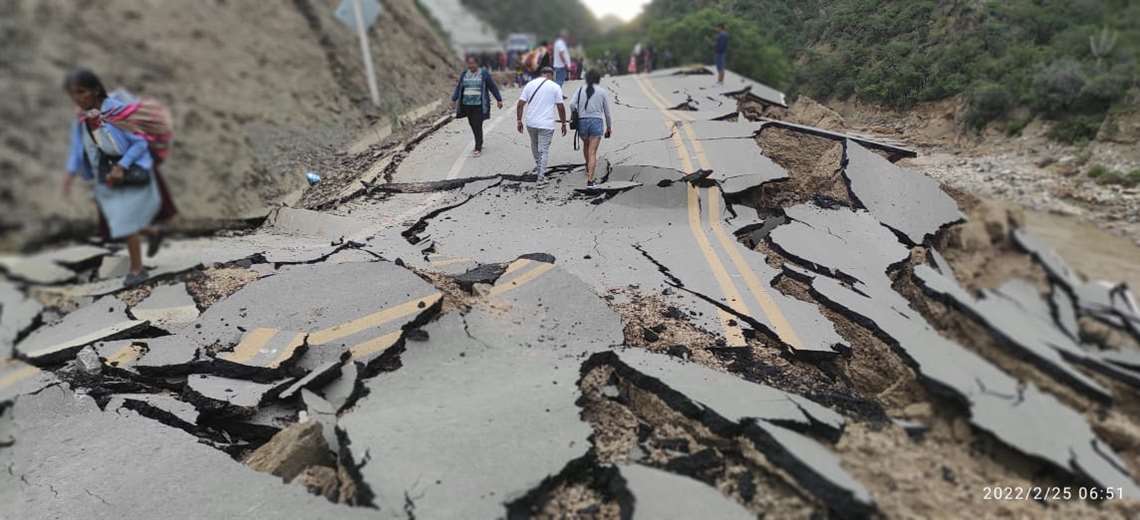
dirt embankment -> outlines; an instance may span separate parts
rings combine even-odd
[[[444,96],[450,86],[455,57],[410,0],[386,0],[383,14],[370,33],[382,100],[379,109],[370,104],[355,34],[334,18],[335,0],[296,0],[285,2],[142,2],[135,0],[109,0],[97,3],[62,0],[13,0],[0,3],[0,111],[9,123],[0,132],[0,198],[6,210],[0,214],[0,250],[19,248],[60,233],[89,231],[95,211],[82,192],[67,200],[58,195],[67,146],[67,123],[74,110],[59,86],[67,70],[80,64],[100,73],[110,90],[122,87],[169,103],[175,116],[176,146],[164,172],[185,220],[238,218],[264,212],[264,207],[305,186],[303,171],[336,168],[336,153],[362,126],[389,119]]]

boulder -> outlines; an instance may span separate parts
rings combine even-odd
[[[306,420],[292,425],[275,434],[270,440],[252,453],[245,461],[247,465],[258,471],[281,477],[286,483],[290,482],[309,467],[315,465],[334,466],[335,462],[322,433],[322,424],[314,420]]]
[[[327,466],[315,466],[308,466],[301,474],[299,482],[310,492],[316,495],[321,496],[332,502],[336,502],[339,498],[340,488],[338,476],[338,471],[334,468]]]

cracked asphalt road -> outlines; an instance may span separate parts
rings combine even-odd
[[[1128,288],[1084,280],[1020,230],[1005,240],[1045,275],[972,294],[942,255],[949,230],[968,217],[957,201],[926,176],[896,167],[873,141],[787,125],[780,127],[845,145],[839,164],[852,202],[801,193],[803,202],[781,203],[771,194],[799,174],[765,155],[755,136],[772,126],[736,116],[737,96],[782,106],[783,94],[735,75],[720,88],[706,74],[659,73],[606,79],[615,97],[615,138],[603,142],[604,184],[586,191],[580,158],[568,139],[555,139],[553,183],[534,186],[529,151],[504,110],[490,120],[483,157],[472,159],[464,121],[452,122],[413,146],[387,181],[322,212],[283,207],[253,231],[173,241],[151,262],[153,278],[140,293],[116,290],[119,253],[85,246],[4,261],[0,290],[0,441],[0,514],[35,520],[84,511],[83,518],[307,518],[686,517],[698,509],[712,518],[822,514],[848,519],[897,514],[902,497],[862,470],[845,444],[851,425],[922,432],[937,428],[937,416],[920,421],[858,385],[844,368],[873,348],[910,368],[917,389],[1001,453],[962,455],[1014,468],[1031,468],[1059,485],[1093,485],[1139,499],[1136,452],[1079,408],[1089,398],[1104,413],[1140,386],[1140,343],[1093,344],[1080,334],[1078,319],[1090,319],[1140,342],[1140,314]],[[243,467],[240,461],[309,420],[320,420],[326,450],[298,486]],[[780,363],[830,380],[849,395],[781,388]],[[978,326],[974,337],[950,334],[929,308],[935,304]],[[995,341],[1044,377],[980,349]],[[666,311],[660,317],[627,314],[649,299]],[[653,345],[674,330],[686,330],[691,344]],[[704,366],[691,353],[710,344]]]

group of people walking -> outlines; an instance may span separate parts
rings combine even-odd
[[[576,139],[580,140],[586,169],[586,186],[595,186],[597,155],[601,139],[610,137],[614,131],[610,110],[609,93],[599,85],[601,76],[595,69],[586,72],[585,81],[569,98],[564,96],[563,86],[568,77],[570,59],[564,31],[555,43],[551,65],[541,67],[539,76],[530,81],[523,87],[516,105],[516,131],[528,135],[535,164],[534,173],[539,186],[546,183],[550,150],[557,129],[563,137],[567,135],[569,126],[575,126]],[[490,116],[491,97],[495,99],[498,108],[503,108],[502,96],[492,76],[487,70],[480,68],[478,60],[470,56],[466,59],[466,67],[459,77],[451,98],[458,118],[467,118],[474,140],[473,157],[481,157],[484,143],[483,124]]]
[[[100,78],[88,69],[78,69],[66,76],[63,87],[78,110],[70,125],[70,145],[63,191],[69,197],[77,177],[89,185],[98,209],[101,235],[107,240],[125,240],[129,257],[129,269],[123,285],[134,288],[148,278],[142,259],[142,240],[148,239],[147,255],[154,256],[162,240],[161,225],[177,213],[158,168],[165,157],[171,137],[169,112],[163,106],[108,92]],[[540,68],[540,74],[523,87],[515,109],[517,132],[528,135],[535,165],[534,173],[540,186],[546,182],[550,152],[556,129],[565,137],[572,125],[581,144],[586,173],[586,186],[596,183],[597,155],[602,138],[611,138],[613,127],[608,90],[600,86],[601,75],[596,67],[586,72],[584,83],[568,98],[562,89],[573,68],[565,31],[561,32]],[[473,157],[481,157],[484,147],[483,124],[490,118],[492,98],[498,108],[503,109],[503,96],[481,56],[468,56],[452,95],[456,116],[468,120],[474,139]],[[714,41],[714,59],[718,83],[723,83],[729,38],[725,25],[719,23]]]

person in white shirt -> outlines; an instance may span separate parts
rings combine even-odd
[[[568,69],[570,62],[570,58],[566,40],[568,36],[568,31],[563,29],[554,43],[553,50],[553,58],[552,62],[554,70],[554,81],[561,87],[568,78]]]
[[[546,179],[546,169],[549,157],[549,149],[553,138],[555,125],[554,113],[556,108],[563,137],[567,134],[566,114],[563,99],[562,90],[553,80],[554,70],[550,67],[544,67],[541,71],[541,76],[529,82],[523,89],[516,107],[517,131],[522,134],[525,125],[530,138],[532,152],[536,165],[535,171],[538,183],[543,184]]]

